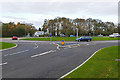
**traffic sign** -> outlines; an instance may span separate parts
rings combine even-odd
[[[65,40],[63,39],[62,38],[61,44],[64,45],[65,44]]]
[[[50,33],[50,38],[52,35],[52,33]]]

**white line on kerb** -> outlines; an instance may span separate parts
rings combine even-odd
[[[7,63],[6,61],[5,63],[1,63],[0,66],[8,64]]]
[[[32,58],[40,56],[53,52],[57,51],[55,50],[51,50],[40,54],[37,54],[30,57]]]
[[[69,72],[64,75],[58,79],[56,80],[59,80],[63,78],[77,69],[87,62],[88,60],[96,54],[96,52],[100,51],[102,49],[104,48],[102,48],[98,50],[91,55],[88,59],[78,66]]]

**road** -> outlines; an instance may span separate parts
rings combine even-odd
[[[66,42],[66,46],[59,46],[57,45],[61,43],[58,41],[53,42],[47,41],[25,41],[21,40],[17,41],[8,40],[4,40],[2,41],[9,42],[10,42],[18,44],[18,47],[10,50],[4,51],[2,53],[2,68],[3,78],[59,78],[70,71],[75,68],[79,65],[81,64],[88,58],[96,51],[101,48],[118,45],[118,41],[101,41],[83,42]]]

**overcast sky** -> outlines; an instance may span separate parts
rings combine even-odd
[[[0,21],[5,22],[16,22],[14,23],[20,22],[33,23],[36,28],[41,27],[44,21],[44,19],[53,19],[58,16],[61,17],[66,17],[72,19],[78,18],[82,18],[86,19],[88,18],[99,19],[103,21],[104,22],[111,21],[109,22],[114,22],[116,24],[118,21],[118,2],[119,0],[85,0],[51,0],[18,0],[2,0],[4,1],[0,1]]]

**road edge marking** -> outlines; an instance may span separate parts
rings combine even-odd
[[[8,50],[13,49],[19,46],[18,45],[19,44],[13,43],[17,45],[15,46],[10,48],[0,50],[0,52]]]
[[[59,80],[63,78],[74,71],[80,67],[84,64],[90,59],[99,51],[103,49],[103,48],[101,48],[99,49],[93,53],[90,57],[81,64],[69,72],[65,74],[58,79],[56,80]],[[103,47],[105,48],[107,47]]]
[[[7,63],[6,61],[5,63],[1,63],[0,66],[8,64]]]

